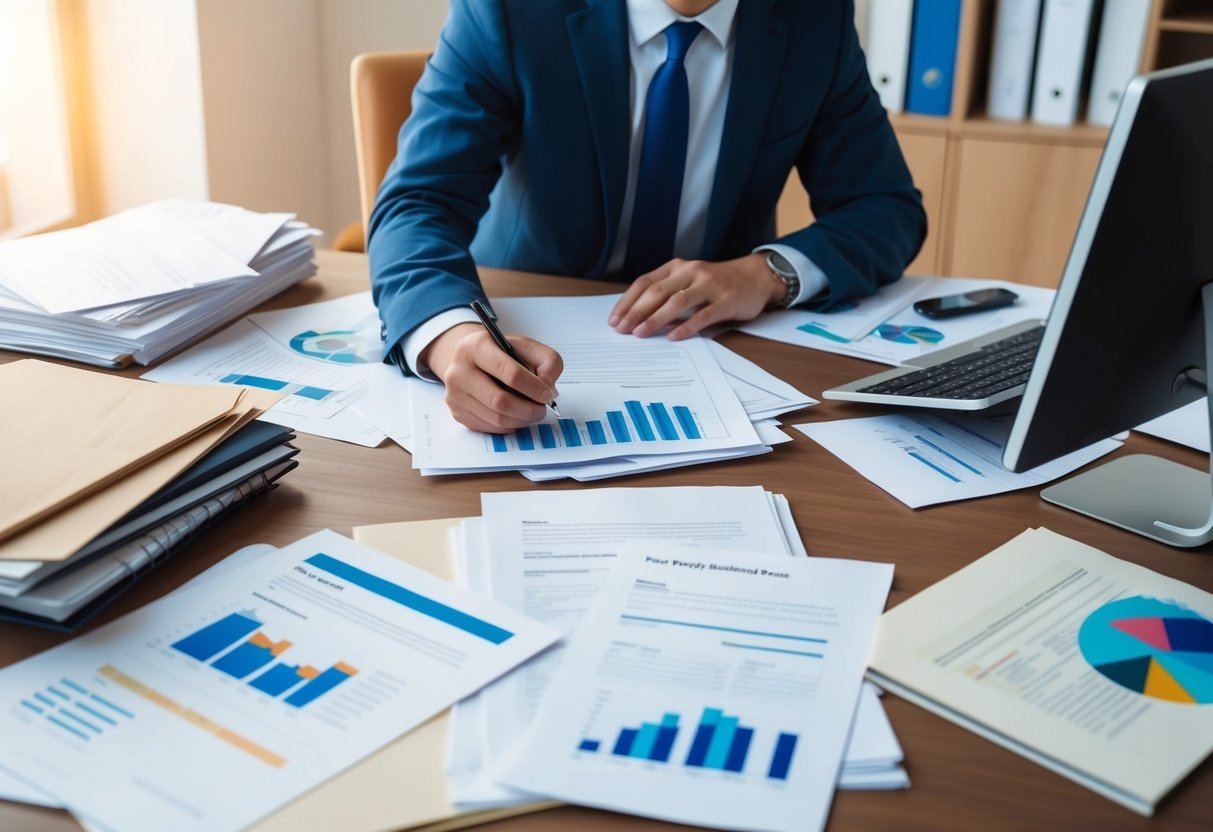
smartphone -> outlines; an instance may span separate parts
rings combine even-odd
[[[1017,300],[1018,294],[1002,288],[993,288],[972,291],[964,293],[919,300],[913,304],[914,311],[931,318],[947,318],[1011,305]]]

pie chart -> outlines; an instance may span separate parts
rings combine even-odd
[[[1079,628],[1078,645],[1085,660],[1096,670],[1117,685],[1156,699],[1185,704],[1213,704],[1213,621],[1177,603],[1141,596],[1135,596],[1107,603],[1090,614]]]

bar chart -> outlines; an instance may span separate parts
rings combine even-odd
[[[740,773],[745,772],[756,729],[741,723],[741,717],[726,714],[720,708],[704,707],[681,762],[685,767]],[[670,762],[680,730],[681,714],[666,711],[658,722],[643,722],[637,727],[622,727],[611,744],[600,739],[585,738],[580,741],[577,751],[587,753],[608,753],[612,755],[662,763]],[[799,736],[786,732],[779,732],[769,759],[762,768],[764,776],[773,780],[787,780]]]
[[[283,380],[241,373],[230,373],[223,376],[218,380],[222,383],[268,390],[315,401],[324,401],[333,395],[336,391],[320,387],[288,382]]]
[[[668,405],[663,402],[644,402],[629,399],[618,409],[608,411],[597,418],[576,419],[564,418],[557,420],[555,425],[544,423],[519,429],[510,434],[487,434],[493,452],[532,451],[539,449],[573,448],[591,445],[627,444],[640,442],[700,440],[704,438],[703,426],[693,410],[685,405]]]
[[[342,660],[323,670],[307,664],[290,664],[276,660],[294,644],[287,640],[274,641],[261,630],[263,622],[257,618],[255,612],[246,610],[229,614],[172,643],[171,648],[236,679],[246,680],[249,686],[271,697],[284,697],[284,703],[297,708],[303,707],[357,674],[358,670]]]
[[[79,741],[89,742],[135,717],[134,713],[114,702],[109,693],[88,681],[81,682],[65,676],[20,699],[20,706],[26,711],[43,718],[55,731]]]

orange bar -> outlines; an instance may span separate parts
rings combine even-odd
[[[357,669],[343,662],[336,662],[334,668],[350,676],[356,675],[359,671]]]
[[[196,712],[179,704],[166,696],[107,664],[100,669],[99,673],[124,688],[174,714],[194,725],[275,768],[281,768],[287,763],[286,759],[260,746],[248,739]]]
[[[316,668],[309,665],[305,665],[298,670],[296,674],[305,679],[311,679],[320,675],[320,671]]]
[[[270,650],[272,656],[278,656],[292,645],[292,641],[284,640],[276,643],[272,641],[266,636],[262,632],[258,631],[250,638],[250,642],[257,646]]]

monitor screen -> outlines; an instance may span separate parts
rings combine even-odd
[[[1212,59],[1142,76],[1129,83],[1112,126],[1059,287],[1058,293],[1006,447],[1004,465],[1014,471],[1026,470],[1132,427],[1202,397],[1206,359],[1202,287],[1213,282],[1213,63]],[[1197,496],[1203,506],[1198,525],[1208,520],[1211,487],[1208,476],[1187,468],[1202,477]],[[1137,482],[1115,498],[1121,502],[1144,499],[1145,482]],[[1117,487],[1104,481],[1100,490]]]

